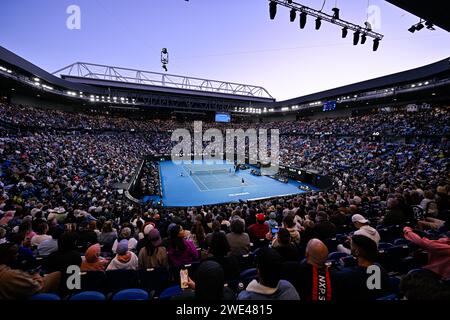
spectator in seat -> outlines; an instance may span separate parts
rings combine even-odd
[[[245,225],[243,219],[233,219],[230,226],[231,232],[226,235],[231,250],[229,255],[244,255],[250,253],[250,244],[251,246],[250,238],[248,234],[244,232],[245,230]]]
[[[196,248],[193,242],[185,239],[185,233],[181,225],[177,224],[170,227],[169,233],[169,245],[167,251],[168,256],[170,265],[177,267],[192,263],[198,259],[198,253]]]
[[[210,247],[212,238],[215,232],[222,232],[225,236],[226,234],[226,233],[222,228],[222,226],[219,220],[217,219],[213,221],[212,226],[212,232],[208,233],[206,236],[205,242],[207,247]]]
[[[405,239],[411,241],[423,249],[428,253],[428,264],[424,268],[432,271],[446,279],[450,278],[450,240],[448,236],[443,236],[437,240],[430,240],[424,237],[422,238],[418,235],[409,227],[405,227],[403,231]]]
[[[316,237],[322,241],[326,239],[333,238],[337,235],[336,234],[337,229],[335,225],[329,221],[329,217],[327,213],[323,211],[319,211],[316,216],[315,219],[316,222],[314,226],[314,232]]]
[[[385,226],[400,225],[404,225],[407,221],[408,220],[407,216],[400,207],[399,201],[397,199],[393,198],[389,198],[387,201],[387,208],[386,213],[383,218],[382,221],[382,225]]]
[[[143,248],[140,249],[138,257],[139,269],[164,268],[168,268],[168,257],[166,249],[162,245],[162,241],[160,233],[157,229],[153,228],[149,232],[147,236],[148,240]]]
[[[81,271],[104,271],[107,266],[109,262],[109,260],[105,259],[100,256],[101,252],[101,249],[99,243],[92,245],[87,249],[81,265]]]
[[[375,263],[377,258],[378,250],[375,241],[363,235],[353,235],[351,239],[351,250],[352,254],[357,260],[357,265],[353,267],[346,267],[336,273],[336,298],[339,300],[363,300],[365,301],[372,300],[389,295],[391,291],[390,281],[387,272],[381,266]],[[376,286],[372,288],[368,288],[368,280]],[[379,275],[378,279],[374,278],[368,279],[373,275]],[[376,271],[368,272],[369,266]]]
[[[37,225],[36,232],[37,234],[31,238],[31,245],[32,247],[36,247],[41,243],[46,240],[48,240],[52,238],[49,234],[48,236],[47,233],[49,230],[48,224],[45,222],[43,222]]]
[[[213,232],[211,239],[211,243],[208,250],[209,257],[208,258],[209,260],[213,260],[219,263],[222,267],[224,271],[225,279],[238,279],[240,272],[240,267],[239,262],[236,256],[231,255],[231,256],[228,255],[231,249],[226,237],[225,233],[220,230]]]
[[[129,247],[128,240],[122,239],[117,246],[116,255],[110,263],[106,269],[107,271],[112,270],[138,270],[138,257],[131,251],[129,251]]]
[[[269,216],[269,220],[267,221],[267,225],[268,223],[270,229],[275,228],[277,228],[279,226],[277,221],[276,220],[277,216],[275,212],[270,212]]]
[[[369,221],[359,214],[356,214],[352,216],[352,222],[357,229],[359,229],[354,232],[355,235],[363,235],[373,240],[377,245],[377,248],[380,241],[380,236],[377,230],[369,225]],[[340,243],[337,247],[337,251],[349,254],[351,254],[351,250],[345,247],[341,244]]]
[[[103,247],[103,251],[111,251],[112,247],[115,242],[117,238],[117,233],[113,228],[113,226],[112,221],[109,220],[104,223],[101,233],[98,237],[99,244],[100,243]]]
[[[188,284],[189,288],[183,291],[182,295],[172,298],[172,300],[187,300],[210,301],[230,301],[235,300],[235,295],[233,291],[227,287],[224,286],[225,280],[224,271],[220,264],[215,261],[208,260],[201,263],[197,270],[196,279],[195,283],[190,277]]]
[[[78,246],[82,252],[86,250],[92,245],[96,244],[98,241],[97,235],[95,231],[95,225],[90,223],[86,221],[84,221],[81,225],[80,230],[78,233]]]
[[[40,243],[37,249],[37,255],[41,257],[46,257],[50,255],[52,253],[57,251],[58,249],[58,240],[60,237],[64,232],[63,228],[62,228],[58,226],[50,229],[48,233],[51,235],[51,239],[46,240]]]
[[[450,286],[442,280],[441,276],[429,270],[423,269],[419,269],[411,271],[401,279],[400,286],[399,288],[401,293],[407,300],[416,301],[450,301]]]
[[[294,220],[294,216],[289,214],[283,218],[283,225],[286,230],[290,233],[290,242],[296,245],[300,244],[300,234],[298,230],[297,229],[296,224]]]
[[[18,255],[18,246],[12,243],[0,244],[0,300],[11,300],[26,299],[37,293],[57,292],[61,276],[61,272],[50,273],[43,277],[37,273],[32,273],[24,272],[19,270],[11,269],[9,265],[13,264]]]
[[[205,234],[205,230],[202,224],[202,216],[198,214],[195,218],[194,224],[192,226],[189,239],[194,243],[197,248],[204,248],[205,244],[205,238],[206,238]]]
[[[72,232],[64,232],[60,237],[58,241],[58,251],[51,253],[45,261],[46,270],[50,272],[56,271],[60,271],[64,274],[66,274],[67,268],[72,265],[81,266],[82,260],[81,256],[77,249],[77,234]]]
[[[128,246],[128,250],[132,251],[136,249],[138,243],[136,239],[132,237],[132,233],[131,228],[127,227],[126,227],[122,229],[118,238],[119,239],[116,239],[112,247],[112,252],[115,253],[116,253],[116,249],[119,242],[119,241],[126,240],[127,240]]]
[[[250,282],[246,289],[239,294],[238,300],[300,300],[299,296],[296,290],[291,283],[285,280],[281,280],[282,258],[273,248],[261,248],[258,252],[256,260],[258,276],[258,280],[254,280]]]
[[[253,224],[249,226],[248,231],[250,237],[254,242],[258,241],[262,239],[266,239],[266,235],[269,231],[269,226],[265,222],[265,215],[260,213],[256,215],[256,223]]]
[[[334,281],[334,272],[326,264],[328,253],[328,248],[320,239],[311,239],[307,245],[305,253],[306,258],[303,262],[299,263],[290,262],[283,265],[283,279],[287,280],[293,284],[299,294],[301,300],[312,301],[326,301],[333,300],[334,296],[334,291],[333,287]]]
[[[292,242],[291,234],[289,230],[284,228],[280,228],[278,232],[276,237],[272,243],[272,247],[279,253],[282,258],[282,262],[290,261],[294,261],[299,262],[300,256],[297,246]]]

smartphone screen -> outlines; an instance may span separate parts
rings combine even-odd
[[[276,235],[278,232],[279,228],[272,228],[271,231],[272,235]]]
[[[186,269],[181,269],[180,272],[180,285],[182,289],[187,289],[188,287],[188,270]]]

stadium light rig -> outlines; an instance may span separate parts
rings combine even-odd
[[[414,33],[415,31],[419,31],[425,28],[425,26],[429,30],[435,30],[433,23],[432,23],[429,21],[425,22],[425,25],[423,20],[420,20],[419,23],[412,25],[408,30],[409,32]]]
[[[319,30],[321,26],[322,20],[342,27],[342,38],[346,38],[349,30],[354,31],[354,37],[353,41],[354,45],[358,44],[362,34],[361,44],[365,44],[367,37],[374,38],[373,51],[377,51],[380,43],[384,36],[383,35],[372,30],[372,26],[369,22],[365,22],[364,26],[357,25],[347,21],[340,19],[340,9],[336,7],[332,8],[333,14],[331,15],[311,8],[295,2],[291,0],[269,0],[269,12],[271,21],[275,19],[277,12],[277,5],[281,5],[290,9],[290,20],[291,22],[295,21],[296,16],[296,12],[300,12],[300,29],[304,29],[307,22],[307,15],[311,16],[315,18],[315,29]],[[432,23],[429,28],[433,28]]]

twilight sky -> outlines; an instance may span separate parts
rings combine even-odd
[[[91,62],[161,72],[160,52],[163,47],[168,48],[170,56],[169,73],[251,84],[263,86],[279,101],[428,64],[450,56],[450,34],[443,30],[430,31],[425,28],[419,32],[412,34],[406,29],[418,22],[418,18],[382,0],[326,0],[323,11],[330,13],[335,4],[341,9],[341,18],[361,25],[366,21],[368,4],[379,8],[379,32],[386,35],[377,52],[372,52],[372,41],[369,37],[365,45],[352,46],[352,32],[346,39],[342,39],[340,27],[323,22],[320,31],[314,30],[314,19],[310,17],[304,30],[299,30],[298,17],[294,23],[289,23],[289,9],[279,6],[275,20],[269,20],[268,0],[147,0],[0,0],[0,45],[10,50],[50,72],[77,61]],[[78,5],[81,11],[81,30],[71,30],[66,27],[67,14],[66,10],[69,5]],[[323,6],[324,0],[293,0],[319,10]]]

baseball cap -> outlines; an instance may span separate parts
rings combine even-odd
[[[256,214],[256,220],[260,221],[264,221],[265,219],[265,215],[260,213],[261,214]]]
[[[363,216],[359,214],[356,214],[352,216],[352,223],[355,223],[356,222],[364,224],[369,223],[369,221]]]

